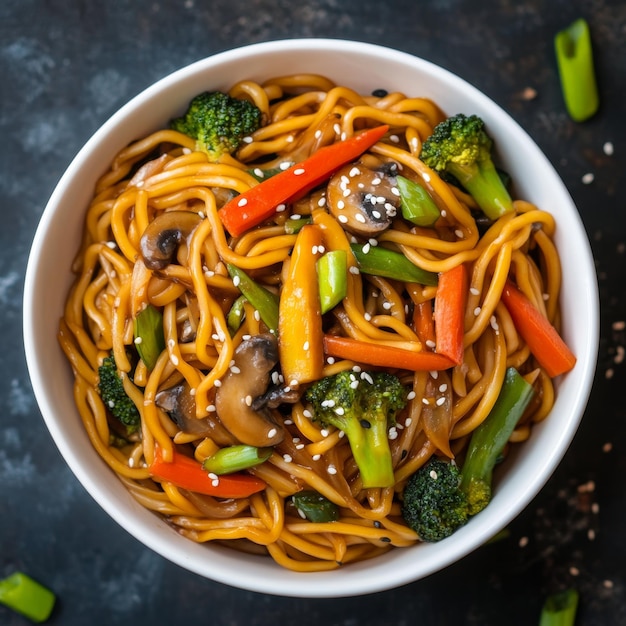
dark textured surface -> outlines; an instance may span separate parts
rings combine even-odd
[[[355,625],[535,624],[544,593],[556,587],[573,584],[582,592],[578,625],[626,625],[624,520],[626,516],[626,404],[623,399],[624,368],[621,362],[623,340],[626,222],[624,205],[626,52],[626,5],[616,0],[523,0],[444,0],[429,2],[410,0],[320,0],[296,4],[287,0],[199,1],[130,0],[113,2],[5,0],[0,5],[0,206],[3,222],[0,231],[0,404],[0,577],[19,568],[52,588],[60,598],[50,623],[64,626],[193,623],[228,625],[302,624]],[[58,179],[82,144],[117,108],[155,80],[188,63],[221,50],[253,42],[303,36],[357,39],[391,46],[440,64],[483,90],[522,124],[555,164],[577,204],[590,237],[597,265],[602,303],[600,353],[596,381],[582,426],[559,469],[533,503],[510,526],[510,537],[483,548],[444,571],[403,588],[363,598],[303,600],[263,596],[225,587],[184,571],[144,548],[104,514],[66,467],[43,424],[30,387],[21,340],[22,283],[30,243],[43,208]],[[590,21],[603,104],[600,113],[586,124],[573,124],[563,110],[552,46],[553,33],[581,15]],[[27,621],[0,606],[0,623],[14,626]],[[533,100],[522,96],[528,87],[537,91]],[[614,144],[614,154],[605,154],[605,142]],[[588,172],[595,176],[589,185],[582,181]]]

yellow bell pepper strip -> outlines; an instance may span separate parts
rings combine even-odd
[[[324,314],[333,308],[347,296],[347,254],[345,250],[331,250],[323,255],[317,262],[317,268],[319,284],[321,313]]]
[[[356,339],[327,334],[323,338],[324,351],[327,356],[355,361],[359,363],[375,366],[403,369],[414,371],[439,371],[451,368],[455,365],[450,359],[443,355],[428,351],[413,351],[385,344],[372,343]]]
[[[262,320],[270,330],[276,331],[278,327],[278,296],[253,280],[247,273],[231,264],[227,264],[227,269],[235,284],[253,307],[257,310]]]
[[[457,365],[463,363],[464,351],[464,321],[468,290],[468,277],[466,267],[462,264],[440,274],[435,299],[435,310],[434,315],[436,339],[436,352],[445,355]]]
[[[418,283],[424,285],[433,286],[437,285],[438,277],[436,273],[430,272],[418,267],[402,254],[381,246],[372,246],[368,244],[350,244],[351,249],[357,261],[359,269],[362,273],[384,277],[405,282]]]
[[[419,226],[426,227],[433,226],[440,217],[440,211],[427,190],[419,184],[398,174],[396,178],[396,183],[400,193],[401,207],[402,214],[405,219]]]
[[[196,460],[174,450],[171,463],[164,460],[160,448],[156,446],[153,462],[149,465],[149,471],[152,477],[160,481],[167,481],[180,488],[206,495],[222,498],[245,498],[265,489],[266,483],[259,478],[245,473],[237,473],[218,477],[210,475]]]
[[[153,369],[159,356],[165,348],[165,342],[163,328],[163,320],[161,312],[152,305],[148,304],[134,319],[134,343],[140,357],[149,371]]]
[[[527,296],[510,281],[507,281],[503,290],[501,298],[513,321],[515,327],[528,346],[532,354],[550,377],[554,377],[566,373],[572,369],[576,362],[576,358],[549,320],[539,311]]]
[[[280,361],[285,384],[290,386],[313,381],[321,378],[324,362],[322,320],[316,263],[322,252],[322,231],[318,226],[311,224],[302,228],[297,236],[292,253],[287,277],[281,290],[279,306],[278,339]]]
[[[21,614],[36,623],[42,623],[48,619],[55,605],[56,597],[54,593],[27,575],[18,571],[0,581],[0,603]]]
[[[279,207],[295,201],[326,180],[343,165],[356,159],[382,138],[388,130],[388,125],[382,125],[364,131],[345,140],[323,147],[302,162],[276,174],[232,199],[219,210],[219,216],[226,230],[233,236],[238,236],[274,215]]]
[[[574,121],[581,122],[593,116],[599,108],[599,97],[594,68],[592,44],[589,27],[585,19],[580,18],[556,34],[554,41],[555,51],[563,96],[568,113]]]

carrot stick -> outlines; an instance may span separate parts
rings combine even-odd
[[[435,314],[436,352],[446,356],[456,364],[462,363],[464,354],[463,340],[464,336],[464,320],[467,297],[468,283],[467,271],[464,265],[460,264],[453,268],[440,274],[435,299]]]
[[[322,230],[316,225],[306,225],[298,233],[292,253],[288,274],[281,291],[279,305],[278,340],[280,361],[286,385],[300,384],[321,378],[324,363],[322,321],[316,264],[317,260],[322,255]]]
[[[517,330],[528,346],[531,352],[550,377],[555,377],[571,370],[576,362],[576,358],[554,327],[525,294],[514,285],[511,281],[507,281],[502,293],[502,300],[510,315]]]
[[[435,347],[435,331],[433,313],[432,300],[429,299],[421,302],[414,307],[413,318],[413,324],[415,332],[419,338],[427,347]]]
[[[447,356],[427,351],[412,351],[384,344],[371,343],[355,339],[326,334],[323,339],[324,349],[327,356],[351,360],[372,366],[387,367],[417,371],[432,371],[449,369],[455,365]]]
[[[267,484],[262,480],[249,474],[236,473],[213,478],[197,461],[178,452],[173,452],[172,462],[164,461],[161,450],[157,445],[155,449],[154,459],[149,468],[150,475],[155,479],[169,482],[178,487],[194,492],[221,498],[244,498],[263,490]]]
[[[357,158],[384,136],[388,129],[386,124],[362,132],[343,141],[321,148],[304,161],[289,168],[265,180],[227,202],[219,211],[220,218],[227,231],[236,237],[274,215],[280,206],[298,199],[330,177],[339,167]]]

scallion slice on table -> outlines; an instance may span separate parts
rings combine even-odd
[[[574,121],[581,122],[593,116],[599,107],[599,97],[594,68],[592,43],[588,23],[581,17],[555,35],[554,44],[563,95],[568,113]]]
[[[52,612],[56,598],[55,594],[50,590],[22,572],[15,572],[8,577],[0,581],[0,602],[10,608],[37,623],[45,622]]]

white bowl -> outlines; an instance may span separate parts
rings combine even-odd
[[[212,56],[173,73],[142,92],[109,119],[83,147],[66,171],[48,202],[35,236],[26,273],[24,301],[24,339],[28,366],[35,395],[48,428],[58,448],[77,478],[107,513],[138,540],[167,559],[197,574],[232,586],[269,594],[306,597],[334,597],[364,594],[393,588],[426,576],[464,557],[500,530],[518,514],[540,490],[562,458],[583,415],[594,374],[598,342],[598,296],[593,260],[581,219],[563,183],[539,148],[511,117],[471,85],[447,71],[413,56],[378,46],[347,41],[308,39],[256,44]],[[214,545],[200,545],[181,537],[157,516],[138,505],[93,449],[80,422],[72,394],[72,374],[57,342],[57,327],[71,279],[70,266],[79,244],[83,223],[82,207],[88,206],[95,182],[118,151],[131,141],[163,126],[201,90],[227,88],[237,80],[253,77],[258,80],[296,72],[321,73],[366,94],[379,87],[432,98],[448,113],[476,113],[485,119],[506,170],[512,173],[519,195],[552,212],[558,224],[557,241],[563,264],[562,303],[565,339],[578,358],[575,368],[560,381],[556,403],[549,418],[536,427],[530,440],[521,447],[515,459],[503,469],[490,506],[452,536],[439,543],[394,550],[385,556],[329,572],[298,574],[281,568],[269,558],[246,555]]]

